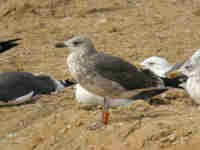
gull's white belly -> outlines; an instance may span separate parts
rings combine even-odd
[[[98,104],[103,105],[104,103],[104,98],[88,91],[79,84],[76,84],[75,98],[79,103],[93,105],[100,105]],[[115,107],[122,106],[126,106],[131,103],[135,101],[134,100],[128,99],[114,99],[116,100],[112,100],[109,102],[109,106],[114,108]]]
[[[198,104],[200,104],[200,81],[199,83],[200,80],[199,79],[195,77],[190,77],[192,78],[189,78],[187,82],[186,89],[193,100]]]
[[[85,88],[81,87],[81,85],[80,84],[76,84],[75,97],[75,98],[79,103],[90,104],[94,105],[103,104],[104,100],[104,98],[95,94],[92,93],[86,90]]]

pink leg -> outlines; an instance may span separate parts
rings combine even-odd
[[[98,121],[94,124],[90,125],[89,128],[91,130],[95,130],[99,128],[103,127],[103,126],[108,124],[109,114],[108,109],[109,111],[109,105],[108,101],[104,98],[104,106],[102,112],[102,119]]]

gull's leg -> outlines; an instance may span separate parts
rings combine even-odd
[[[109,103],[104,97],[104,104],[103,111],[102,115],[103,113],[102,119],[102,123],[103,121],[104,125],[107,125],[108,124],[109,114],[109,110],[108,112],[109,108]]]
[[[109,103],[104,97],[104,106],[102,112],[102,116],[101,120],[98,121],[94,124],[89,126],[89,129],[92,130],[93,130],[103,127],[103,126],[108,124],[109,112],[108,113],[109,107]]]

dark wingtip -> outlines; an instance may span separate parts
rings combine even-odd
[[[63,48],[67,46],[63,43],[58,43],[54,46],[57,48]]]
[[[22,40],[21,38],[17,38],[15,39],[14,39],[6,41],[6,42],[11,43]]]
[[[182,85],[181,87],[180,85],[186,82],[188,78],[188,77],[182,74],[178,75],[176,77],[170,78],[162,78],[162,80],[163,80],[166,87],[179,88],[183,89]]]
[[[22,39],[18,38],[16,39],[14,39],[0,42],[1,45],[6,45],[15,44],[17,43],[14,43]]]
[[[6,41],[0,42],[0,51],[1,53],[6,51],[10,49],[19,45],[20,44],[16,43],[18,41],[22,39],[17,38],[19,39],[15,39]]]
[[[132,97],[132,99],[136,100],[139,99],[144,99],[145,100],[155,96],[161,94],[169,89],[167,88],[156,88],[158,89],[147,90],[149,91],[144,91],[140,92]]]

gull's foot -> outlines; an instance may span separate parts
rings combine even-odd
[[[105,126],[104,122],[102,122],[102,119],[101,121],[97,121],[97,122],[93,124],[88,127],[89,130],[95,130],[99,128],[103,128],[101,127]]]

